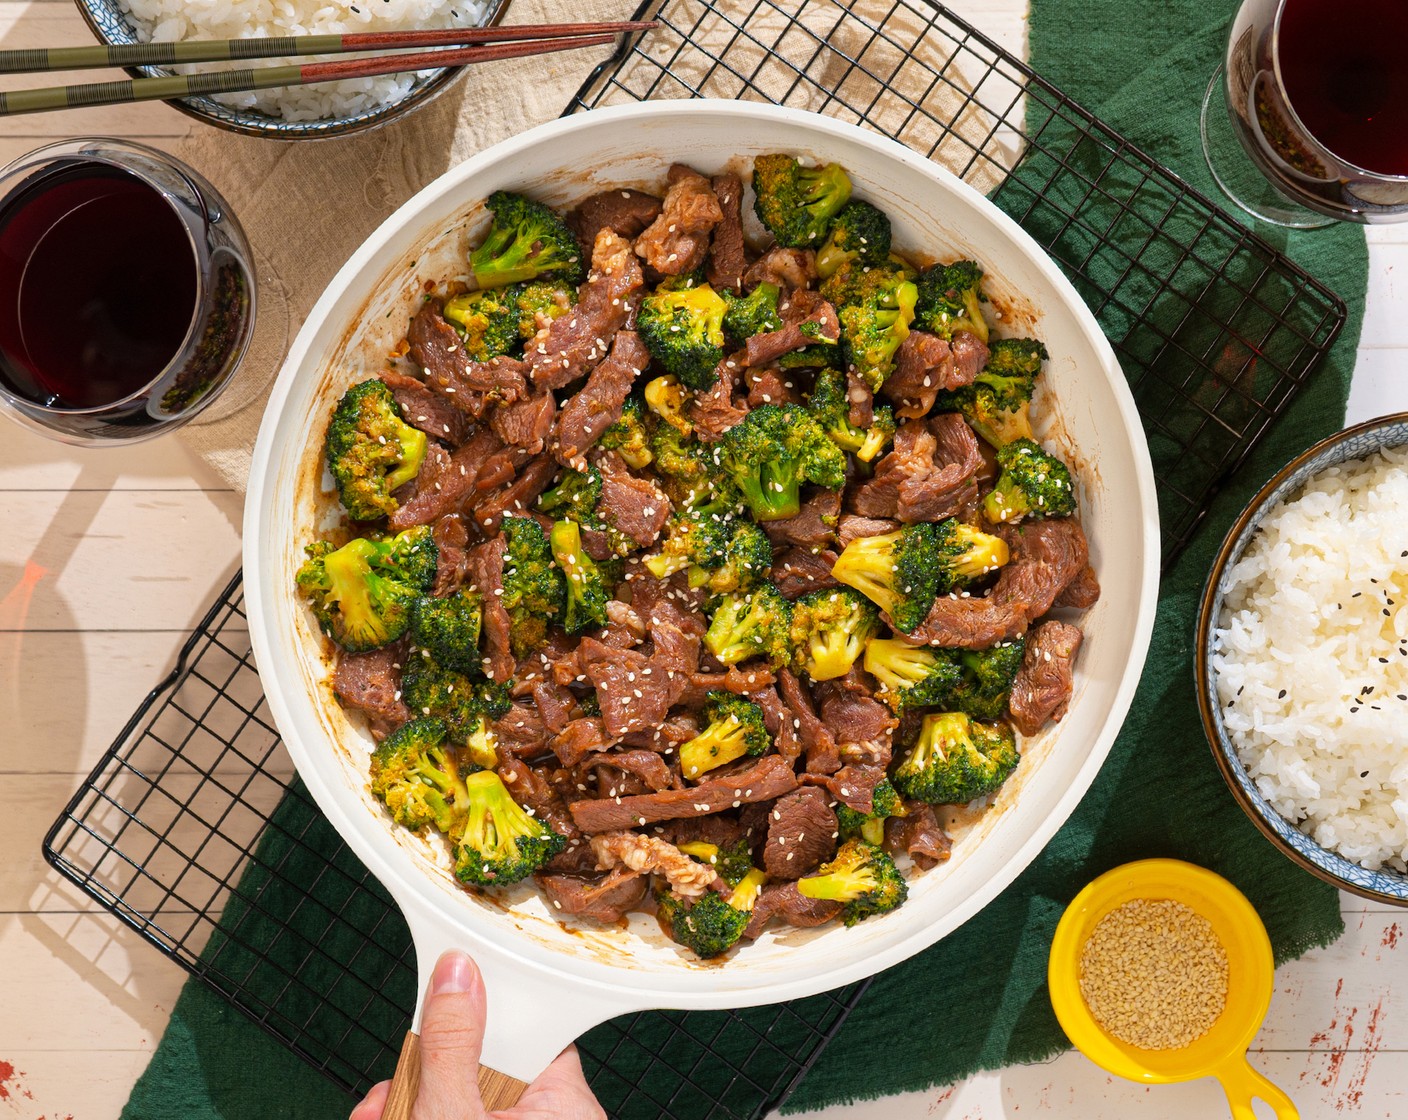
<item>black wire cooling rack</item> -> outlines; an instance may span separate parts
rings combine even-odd
[[[928,0],[794,0],[786,5],[768,0],[650,0],[637,12],[664,25],[631,41],[589,77],[566,111],[634,100],[704,96],[769,101],[828,113],[887,133],[956,172],[1018,220],[1067,271],[1119,352],[1146,426],[1159,485],[1166,563],[1186,544],[1213,494],[1293,397],[1344,323],[1344,305],[1321,285],[963,21]],[[414,1004],[415,968],[409,934],[390,897],[349,852],[299,784],[268,715],[250,651],[238,576],[184,645],[177,667],[141,706],[49,832],[44,851],[52,865],[337,1084],[358,1093],[391,1072]],[[784,1100],[865,990],[857,986],[793,1003],[730,1013],[639,1013],[605,1024],[580,1041],[589,1077],[608,1112],[619,1120],[710,1117],[752,1120]]]
[[[984,192],[1051,254],[1090,306],[1118,354],[1147,432],[1159,495],[1165,565],[1186,545],[1216,492],[1292,399],[1343,326],[1346,312],[1337,296],[965,21],[930,0],[646,0],[633,18],[661,20],[663,27],[632,40],[591,75],[574,98],[568,112],[644,100],[706,97],[769,102],[824,113],[892,136]]]
[[[388,894],[347,848],[296,777],[266,707],[250,648],[240,576],[235,577],[183,647],[176,669],[144,702],[45,838],[47,860],[165,953],[340,1086],[360,1094],[391,1073],[415,1005],[416,966],[409,930]],[[643,1012],[619,1017],[578,1040],[589,1081],[613,1120],[699,1119],[754,1120],[779,1103],[815,1059],[866,986],[857,985],[790,1003],[728,1012]]]

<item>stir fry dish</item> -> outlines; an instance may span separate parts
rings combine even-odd
[[[492,194],[489,230],[467,259],[473,279],[427,296],[383,373],[348,388],[328,420],[322,453],[346,516],[341,531],[310,543],[297,581],[320,628],[338,648],[333,690],[344,707],[364,713],[375,741],[369,786],[395,823],[448,843],[458,880],[477,891],[533,879],[562,916],[613,924],[635,909],[654,913],[675,942],[702,958],[717,957],[776,923],[802,927],[866,921],[903,905],[909,876],[949,859],[952,806],[981,810],[1021,764],[1022,740],[1066,713],[1082,631],[1052,608],[1086,609],[1098,598],[1071,471],[1035,437],[1030,410],[1048,352],[1038,339],[1003,337],[977,261],[921,264],[894,244],[887,214],[858,196],[846,170],[773,153],[756,159],[750,180],[669,167],[662,198],[636,189],[600,192],[564,215],[520,193]],[[767,243],[745,239],[743,208],[749,195]]]

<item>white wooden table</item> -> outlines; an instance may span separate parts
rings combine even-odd
[[[185,973],[47,869],[40,856],[40,841],[50,822],[153,683],[165,673],[190,629],[238,566],[241,500],[171,437],[130,449],[78,451],[0,423],[0,930],[0,1120],[113,1120],[161,1035]],[[1408,1116],[1408,951],[1397,948],[1408,915],[1343,895],[1347,933],[1336,945],[1280,968],[1269,1020],[1254,1045],[1253,1061],[1292,1094],[1307,1120],[1321,1120],[1344,1113],[1389,1117]],[[1078,1055],[982,1075],[956,1086],[820,1113],[849,1120],[992,1120],[1037,1114],[1096,1120],[1127,1120],[1140,1116],[1203,1120],[1227,1115],[1219,1089],[1209,1081],[1147,1090],[1109,1078]],[[1349,408],[1349,422],[1408,407],[1408,230],[1408,224],[1369,232],[1371,291]],[[164,105],[146,105],[7,120],[0,129],[0,165],[45,141],[81,132],[126,136],[162,146],[185,134],[189,121]],[[0,47],[87,43],[88,31],[64,0],[0,0]],[[1023,48],[1025,0],[970,0],[955,7],[1014,49]]]

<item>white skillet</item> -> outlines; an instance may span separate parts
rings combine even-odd
[[[1129,707],[1150,640],[1158,581],[1159,535],[1152,471],[1142,429],[1127,384],[1094,318],[1050,259],[1013,221],[951,174],[893,141],[827,117],[752,103],[692,100],[600,110],[551,122],[490,148],[448,171],[400,207],[348,260],[311,311],[274,386],[255,449],[244,522],[245,588],[252,642],[269,706],[301,776],[334,827],[401,906],[415,941],[422,990],[440,952],[458,946],[473,953],[485,975],[490,1008],[484,1064],[528,1081],[578,1034],[618,1014],[645,1008],[717,1009],[790,1000],[837,987],[892,966],[932,944],[978,912],[1034,858],[1076,806],[1099,770]],[[703,964],[665,938],[652,919],[639,914],[624,928],[564,925],[531,885],[508,889],[496,904],[468,895],[451,878],[445,854],[392,825],[365,788],[370,735],[331,698],[328,652],[293,584],[304,544],[337,516],[318,454],[326,419],[345,386],[378,371],[421,301],[423,285],[465,275],[465,248],[488,223],[481,203],[495,189],[517,189],[560,207],[612,185],[660,188],[669,163],[681,160],[708,174],[732,166],[745,174],[754,156],[773,150],[843,164],[863,196],[892,216],[897,248],[933,258],[973,257],[987,269],[986,289],[1004,316],[997,333],[1040,336],[1051,351],[1039,407],[1047,422],[1039,433],[1064,454],[1078,475],[1082,517],[1104,594],[1082,623],[1086,633],[1069,714],[1026,747],[1024,762],[989,813],[958,826],[951,861],[913,879],[905,907],[855,927],[772,931],[721,963]]]

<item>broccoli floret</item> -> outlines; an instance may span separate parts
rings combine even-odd
[[[915,313],[917,289],[906,268],[896,263],[868,266],[853,262],[847,264],[822,285],[822,294],[837,307],[843,348],[846,358],[874,393],[878,392],[895,367],[895,354],[908,335]]]
[[[689,582],[692,587],[705,589],[712,595],[750,591],[766,579],[772,566],[773,554],[771,542],[763,530],[750,521],[740,520],[733,523],[721,562],[711,567],[701,564],[692,565],[689,572]]]
[[[512,297],[516,288],[480,290],[454,297],[444,304],[443,316],[455,325],[462,337],[464,354],[471,360],[483,362],[511,353],[521,342],[519,331],[519,311]]]
[[[1020,759],[1013,732],[1005,724],[978,722],[963,713],[952,712],[925,716],[916,743],[893,773],[892,782],[904,796],[932,804],[965,804],[997,790],[1016,767]]]
[[[418,599],[413,610],[410,631],[411,643],[419,649],[427,650],[437,663],[460,673],[475,675],[481,671],[479,640],[481,625],[481,602],[477,592],[464,587],[451,596],[438,598],[424,596]]]
[[[924,328],[947,340],[958,330],[967,330],[986,344],[989,337],[989,330],[981,309],[983,269],[970,259],[947,265],[935,265],[922,271],[918,279],[918,300],[915,316]]]
[[[679,758],[684,776],[689,779],[697,779],[710,770],[745,756],[762,756],[772,746],[772,740],[765,727],[761,708],[745,698],[724,690],[713,690],[707,694],[704,715],[709,722],[700,734],[679,747]]]
[[[1022,663],[1026,640],[1020,636],[984,650],[958,650],[958,658],[963,668],[963,678],[944,708],[961,712],[977,720],[992,722],[1002,719],[1007,711],[1009,697],[1013,681]]]
[[[427,591],[433,587],[437,576],[439,556],[431,525],[424,525],[405,530],[395,536],[378,540],[378,554],[374,563],[379,569],[396,575],[403,581]]]
[[[1074,488],[1069,470],[1064,463],[1032,440],[1018,439],[997,450],[997,458],[1002,471],[993,489],[985,498],[984,509],[988,518],[995,522],[1016,522],[1027,516],[1036,518],[1069,516],[1075,512]]]
[[[646,568],[659,579],[664,579],[675,572],[696,566],[706,569],[718,567],[726,558],[731,518],[712,516],[687,508],[671,519],[659,551],[644,560]]]
[[[477,734],[482,734],[487,723],[504,715],[511,705],[506,685],[474,679],[471,675],[440,665],[424,649],[408,657],[402,674],[401,699],[417,717],[432,717],[443,721],[453,742],[467,744]]]
[[[803,877],[797,881],[797,889],[805,897],[843,902],[841,919],[848,928],[871,916],[891,912],[904,902],[907,896],[907,885],[891,858],[881,848],[856,839],[843,842],[832,861],[822,866],[815,875]]]
[[[791,605],[771,583],[765,583],[749,593],[724,595],[716,608],[704,640],[706,646],[720,662],[729,666],[757,656],[767,658],[776,669],[788,663],[791,657],[789,641],[791,621]]]
[[[750,868],[742,878],[735,884],[728,898],[729,905],[735,909],[748,913],[752,912],[764,886],[768,878],[765,872],[756,868]]]
[[[575,287],[544,280],[515,285],[507,291],[517,312],[517,329],[519,338],[526,341],[536,334],[543,320],[554,320],[573,308],[577,298],[577,292]]]
[[[988,574],[1007,562],[1011,553],[1003,540],[952,518],[936,524],[919,523],[888,534],[857,539],[847,546],[835,563],[831,574],[840,582],[857,589],[877,604],[888,616],[894,628],[908,634],[923,622],[935,598]]]
[[[761,282],[748,295],[742,295],[726,290],[721,293],[727,307],[722,323],[726,335],[740,344],[753,336],[780,330],[784,325],[778,310],[780,290],[776,285],[768,282]]]
[[[416,602],[429,587],[418,557],[411,561],[412,549],[425,549],[431,557],[431,581],[433,577],[435,547],[428,527],[420,527],[383,542],[358,538],[337,549],[324,540],[307,547],[308,558],[296,574],[296,584],[309,598],[315,616],[323,632],[343,648],[355,653],[378,648],[398,639],[410,628]]]
[[[470,255],[470,265],[479,288],[496,288],[550,276],[566,284],[579,284],[584,275],[580,251],[574,234],[551,209],[522,195],[496,190],[486,203],[493,216],[486,238]]]
[[[417,476],[428,449],[427,435],[401,421],[394,396],[384,382],[374,378],[355,384],[344,393],[334,410],[326,433],[325,452],[342,504],[354,520],[367,521],[389,515],[399,507],[393,492]]]
[[[418,831],[430,824],[447,831],[455,821],[457,805],[462,799],[457,760],[453,748],[446,743],[447,731],[444,722],[431,718],[419,718],[411,721],[396,729],[377,746],[370,760],[370,786],[372,793],[382,801],[397,823]]]
[[[715,383],[717,367],[724,359],[724,339],[723,324],[728,305],[708,284],[689,287],[664,285],[643,299],[637,318],[637,331],[654,359],[688,388],[700,391],[708,390]]]
[[[609,597],[600,571],[582,547],[580,528],[573,520],[554,522],[550,536],[552,553],[566,581],[565,601],[562,616],[563,629],[571,636],[604,626],[606,622],[606,604]]]
[[[603,486],[603,480],[600,469],[591,464],[586,472],[569,469],[564,471],[556,486],[540,495],[537,506],[540,511],[562,518],[569,518],[589,527],[600,527],[601,522],[596,512]]]
[[[652,464],[653,456],[650,446],[650,438],[645,422],[645,409],[641,400],[633,396],[625,401],[621,417],[605,429],[597,444],[605,450],[616,451],[629,466],[636,469],[642,469]]]
[[[918,523],[881,536],[857,538],[845,548],[833,566],[832,575],[840,582],[858,590],[885,612],[896,629],[908,633],[922,623],[939,591],[942,580],[937,527],[929,523]]]
[[[467,807],[452,836],[456,844],[455,875],[464,883],[485,886],[498,886],[517,882],[531,874],[561,851],[566,844],[563,837],[529,814],[515,802],[497,774],[490,770],[475,772],[463,779]]]
[[[791,637],[795,667],[817,681],[835,679],[845,675],[861,654],[867,643],[880,629],[878,611],[869,600],[850,588],[810,591],[793,603]]]
[[[951,650],[911,646],[897,639],[876,638],[867,643],[863,668],[880,682],[884,699],[897,714],[909,708],[944,704],[961,684],[963,675],[959,660]]]
[[[748,874],[754,871],[750,843],[746,837],[742,837],[726,849],[705,841],[693,841],[679,844],[680,851],[714,867],[720,877],[731,887],[738,887]]]
[[[715,489],[712,485],[716,471],[713,452],[703,444],[687,435],[669,423],[657,422],[652,427],[650,443],[656,473],[661,476],[672,498],[688,502]]]
[[[849,403],[845,375],[827,368],[817,375],[807,408],[826,434],[841,450],[854,453],[861,462],[870,462],[877,458],[892,441],[897,427],[892,409],[887,405],[874,408],[872,425],[867,429],[855,428],[849,421]]]
[[[755,195],[755,213],[780,245],[793,248],[814,247],[825,237],[834,218],[850,198],[852,185],[844,169],[836,163],[814,168],[802,166],[794,157],[783,154],[767,154],[755,158],[752,184]]]
[[[559,618],[563,612],[566,589],[563,575],[553,563],[553,554],[546,535],[538,521],[527,517],[505,517],[500,525],[507,544],[502,580],[502,604],[510,616],[510,642],[515,656],[522,658],[540,647],[546,642],[548,625]]]
[[[855,261],[868,265],[883,264],[890,255],[892,237],[891,222],[882,210],[864,201],[852,199],[838,212],[826,242],[818,251],[816,261],[817,274],[824,280],[833,275],[848,262]]]
[[[1020,439],[1035,439],[1028,413],[1036,382],[1047,354],[1043,344],[1033,339],[1000,339],[992,343],[987,364],[971,385],[940,395],[936,408],[958,410],[979,435],[996,449]]]
[[[658,417],[685,437],[692,435],[693,425],[684,413],[684,407],[689,396],[678,378],[670,375],[663,375],[648,382],[643,391],[643,397],[648,408]]]
[[[749,911],[733,906],[719,894],[709,890],[687,907],[679,897],[667,892],[657,894],[657,915],[669,930],[671,938],[703,959],[718,957],[738,942],[750,919]]]
[[[807,481],[835,490],[845,484],[845,454],[832,443],[809,413],[798,405],[766,405],[750,410],[744,420],[727,431],[719,445],[721,470],[739,489],[754,518],[759,521],[785,519],[796,515],[801,508],[800,488]]]
[[[859,839],[876,846],[883,844],[885,820],[890,817],[907,815],[899,796],[888,778],[884,778],[876,786],[873,794],[871,812],[867,814],[858,811],[843,803],[838,804],[836,808],[839,835],[841,840]]]

